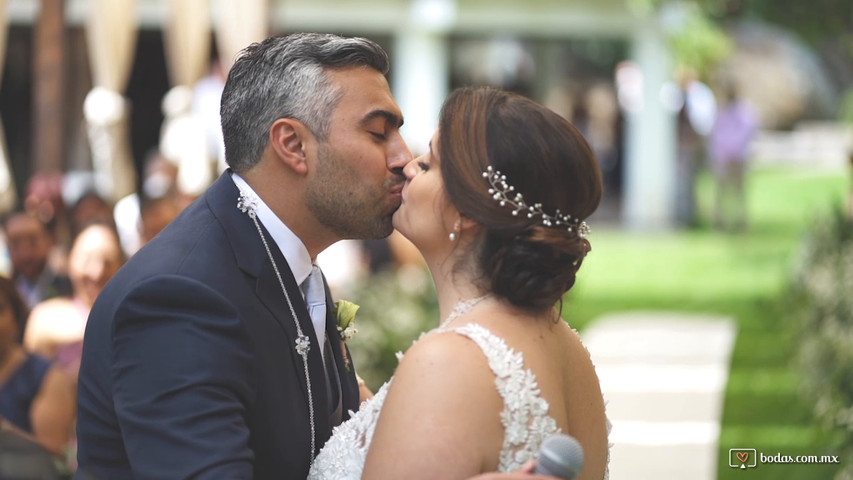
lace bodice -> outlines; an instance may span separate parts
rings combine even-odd
[[[332,435],[315,459],[308,476],[308,480],[351,480],[360,479],[369,446],[372,439],[380,412],[391,381],[382,385],[373,397],[362,403],[357,413],[350,412],[350,419],[333,429]]]
[[[548,413],[549,404],[541,396],[536,378],[530,370],[525,369],[522,354],[509,348],[503,340],[479,324],[471,323],[457,328],[442,330],[455,332],[469,338],[478,345],[483,352],[495,377],[495,387],[505,403],[500,416],[505,431],[503,444],[499,456],[498,472],[509,472],[519,468],[530,459],[534,457],[545,438],[559,431],[556,422]],[[309,480],[337,479],[357,479],[361,477],[366,456],[387,391],[392,380],[381,387],[375,396],[362,404],[359,411],[351,416],[350,420],[335,428],[331,437],[315,460],[309,475]]]
[[[503,444],[499,457],[498,471],[507,472],[518,469],[526,462],[535,456],[541,443],[549,436],[559,431],[555,420],[548,415],[549,404],[541,396],[536,378],[530,370],[524,369],[523,355],[509,348],[503,340],[479,324],[471,323],[451,330],[468,337],[476,343],[485,354],[490,368],[495,375],[496,388],[504,402],[504,408],[501,414],[501,421],[505,431]]]

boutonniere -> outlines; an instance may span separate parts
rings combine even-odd
[[[355,325],[355,319],[356,313],[360,307],[356,304],[345,300],[339,300],[335,302],[334,310],[334,314],[336,318],[337,328],[338,333],[342,341],[346,341],[353,337],[358,331]]]
[[[336,326],[340,339],[342,357],[347,371],[351,371],[350,361],[347,355],[345,342],[354,336],[358,331],[355,324],[355,317],[359,307],[357,304],[344,300],[337,300],[334,306],[334,313],[336,320]]]

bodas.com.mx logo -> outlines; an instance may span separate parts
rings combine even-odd
[[[757,456],[756,449],[744,448],[735,448],[729,450],[729,466],[733,468],[741,468],[739,469],[753,468],[757,466]]]

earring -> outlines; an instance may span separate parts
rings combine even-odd
[[[448,237],[451,242],[453,242],[457,239],[459,234],[457,233],[460,229],[461,227],[461,222],[458,218],[455,224],[453,231],[449,233]]]

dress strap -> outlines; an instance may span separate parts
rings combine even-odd
[[[534,458],[544,438],[559,431],[556,422],[548,413],[549,403],[540,396],[540,390],[534,374],[530,370],[525,368],[522,354],[511,349],[503,340],[481,325],[474,323],[470,323],[462,326],[443,330],[451,331],[471,339],[482,350],[495,377],[496,388],[504,403],[504,408],[501,414],[501,421],[504,428],[504,439],[499,459],[499,471],[506,472],[518,469],[529,459]]]

